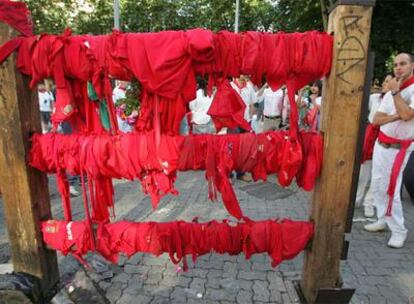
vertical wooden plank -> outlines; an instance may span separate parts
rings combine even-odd
[[[59,281],[56,252],[47,250],[43,243],[38,221],[51,218],[50,202],[46,175],[29,167],[26,161],[26,156],[29,149],[29,137],[35,132],[41,132],[37,92],[30,91],[28,78],[20,74],[15,66],[14,56],[10,56],[0,67],[0,184],[2,189],[7,229],[10,242],[13,266],[15,271],[28,273],[41,279],[42,287],[44,294]],[[17,34],[7,25],[0,22],[0,45]]]
[[[313,195],[310,220],[315,223],[315,234],[312,244],[312,248],[306,253],[301,283],[301,289],[308,303],[314,303],[319,288],[331,288],[340,287],[340,261],[348,207],[350,202],[355,155],[357,149],[358,129],[360,120],[367,61],[373,1],[351,1],[338,1],[338,4],[330,14],[328,32],[334,34],[333,62],[331,72],[324,84],[322,108],[322,130],[324,137],[324,155],[322,171]]]

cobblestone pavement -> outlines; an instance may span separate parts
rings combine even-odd
[[[292,286],[287,279],[299,279],[303,261],[303,254],[272,269],[267,255],[256,255],[247,261],[243,255],[235,256],[211,254],[199,258],[195,266],[190,263],[190,270],[185,273],[176,270],[166,254],[159,257],[137,254],[128,260],[121,258],[119,264],[110,266],[113,275],[107,276],[87,271],[87,276],[93,280],[100,293],[111,303],[297,303],[297,298]],[[347,261],[342,262],[341,271],[346,286],[357,288],[351,303],[407,303],[410,295],[414,295],[414,234],[410,233],[405,247],[399,250],[388,248],[386,244],[390,232],[369,234],[361,229],[366,222],[358,221],[353,224],[352,232],[348,237],[350,247]],[[180,196],[168,196],[163,199],[156,211],[152,210],[149,198],[143,195],[137,182],[116,181],[116,220],[146,221],[151,220],[156,221],[191,220],[197,216],[200,222],[216,219],[230,219],[221,203],[212,203],[207,199],[208,191],[203,172],[180,173],[176,185],[180,192]],[[310,194],[302,191],[293,186],[288,189],[281,189],[274,182],[249,184],[233,181],[237,196],[245,215],[255,220],[287,217],[298,220],[307,220]],[[66,276],[83,271],[72,257],[59,257],[59,265],[64,282]],[[4,263],[8,256],[7,238],[5,234],[4,220],[0,226],[0,258]],[[414,231],[414,207],[407,199],[404,203],[405,214],[408,230]],[[53,212],[56,218],[61,217],[60,202],[54,186],[53,178],[50,178]],[[75,219],[83,216],[82,201],[78,197],[75,201]],[[363,219],[361,210],[356,210],[354,218]],[[99,259],[96,255],[88,259]]]

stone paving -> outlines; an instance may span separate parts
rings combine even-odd
[[[137,254],[130,259],[121,258],[118,265],[109,265],[110,276],[92,271],[84,271],[72,257],[59,257],[59,264],[63,285],[67,288],[76,283],[76,276],[86,275],[94,284],[98,291],[107,300],[74,301],[80,303],[230,303],[299,303],[290,280],[300,278],[303,260],[303,254],[272,269],[267,255],[256,255],[247,261],[243,255],[237,256],[210,254],[199,258],[194,266],[190,262],[190,270],[185,273],[176,268],[165,254],[159,257],[149,255]],[[346,237],[351,242],[347,261],[342,262],[341,271],[346,286],[357,288],[351,303],[408,303],[410,295],[414,295],[414,261],[412,257],[414,246],[414,235],[410,233],[405,247],[399,250],[388,248],[386,244],[390,232],[376,233],[372,234],[364,231],[361,227],[367,222],[356,221],[353,226],[352,233]],[[116,220],[146,221],[151,220],[155,221],[192,220],[195,216],[202,222],[214,219],[231,219],[220,202],[212,203],[207,199],[208,191],[203,172],[189,172],[179,174],[176,185],[180,192],[180,196],[167,196],[161,202],[157,210],[153,211],[149,198],[144,197],[137,182],[116,181]],[[234,181],[235,190],[245,215],[255,220],[287,217],[298,220],[307,220],[310,194],[302,191],[293,186],[288,189],[280,189],[271,178],[270,182],[249,184]],[[60,201],[51,176],[50,180],[53,212],[56,218],[61,217]],[[405,198],[404,207],[408,230],[414,231],[414,206]],[[0,229],[0,248],[6,248],[0,254],[1,262],[7,259],[8,249],[3,220]],[[74,200],[75,218],[81,218],[83,214],[81,197]],[[356,209],[354,218],[363,220],[362,211]],[[100,260],[98,255],[90,255],[87,261]]]

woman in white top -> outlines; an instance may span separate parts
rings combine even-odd
[[[192,119],[191,117],[192,129],[192,134],[211,134],[215,133],[215,128],[210,116],[207,113],[211,105],[212,101],[212,95],[210,98],[207,94],[207,87],[205,79],[197,79],[198,87],[196,95],[196,99],[189,103],[189,107],[191,111]]]

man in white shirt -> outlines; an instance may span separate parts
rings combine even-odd
[[[255,90],[253,84],[249,81],[248,77],[241,74],[239,78],[234,78],[232,82],[230,83],[233,89],[240,95],[246,106],[244,115],[244,119],[250,124],[252,119],[252,112],[254,108],[254,103],[256,103],[256,95]],[[236,172],[237,179],[247,182],[251,182],[252,180],[248,173],[241,172]],[[228,129],[228,133],[243,133],[247,131],[241,129],[240,127],[235,130]]]
[[[54,98],[52,93],[46,89],[46,88],[45,84],[41,83],[38,86],[38,97],[41,120],[42,133],[47,133],[49,129],[49,126],[52,112],[54,104]]]
[[[401,53],[394,58],[394,73],[396,78],[392,79],[389,83],[389,91],[384,97],[379,108],[374,117],[373,123],[380,126],[380,132],[374,148],[373,159],[372,179],[371,186],[378,217],[377,222],[364,226],[364,229],[371,232],[382,231],[388,226],[392,233],[387,246],[394,248],[399,248],[403,247],[407,236],[407,230],[404,224],[403,208],[401,202],[400,191],[402,180],[402,174],[409,157],[410,152],[414,150],[413,142],[414,140],[414,78],[413,74],[414,62],[412,55],[405,53]]]
[[[257,99],[259,103],[262,102],[264,103],[263,118],[264,123],[263,126],[263,131],[277,130],[280,126],[283,118],[286,118],[288,100],[286,96],[285,88],[278,89],[277,91],[273,91],[266,83],[257,93]]]
[[[360,170],[357,192],[355,201],[357,205],[363,204],[364,208],[364,217],[373,217],[375,214],[373,197],[372,192],[369,186],[371,178],[372,164],[372,160],[365,160],[361,165]],[[380,105],[384,95],[388,92],[388,82],[393,78],[391,75],[387,75],[384,80],[382,84],[381,93],[374,93],[370,95],[369,104],[369,111],[368,120],[369,124],[372,124],[375,115]],[[368,189],[365,188],[369,187]]]
[[[250,123],[252,119],[252,114],[253,104],[257,102],[256,96],[256,92],[255,92],[253,84],[249,81],[247,76],[241,74],[239,78],[234,78],[232,82],[231,81],[231,85],[236,92],[240,95],[246,106],[244,117],[245,120]]]

